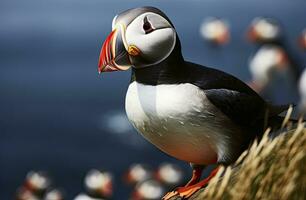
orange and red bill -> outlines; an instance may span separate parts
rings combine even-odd
[[[115,28],[108,36],[104,42],[101,50],[98,65],[98,69],[99,73],[104,72],[108,72],[122,70],[126,70],[130,68],[131,66],[129,55],[126,49],[126,43],[124,39],[125,35],[124,37],[125,30],[123,26],[118,26],[120,27]]]

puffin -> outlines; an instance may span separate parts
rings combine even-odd
[[[157,180],[158,180],[165,185],[165,186],[170,187],[177,185],[183,182],[184,180],[184,174],[182,169],[178,165],[171,163],[163,163],[159,165],[158,168],[155,173],[156,173],[155,176]]]
[[[93,198],[105,198],[107,199],[112,197],[113,195],[113,177],[111,173],[110,172],[96,169],[91,169],[86,175],[84,179],[84,183],[88,196],[89,196]]]
[[[103,43],[99,58],[98,67],[99,72],[111,72],[131,69],[131,77],[125,100],[125,108],[128,119],[135,128],[143,137],[165,153],[180,160],[190,163],[192,170],[192,176],[190,180],[185,186],[179,187],[165,195],[163,199],[167,200],[176,195],[187,199],[200,189],[206,186],[211,178],[216,174],[219,168],[214,169],[211,175],[205,179],[201,180],[202,171],[208,165],[214,164],[221,165],[229,165],[233,163],[255,138],[260,138],[267,127],[277,129],[281,124],[283,118],[278,115],[287,109],[288,105],[282,106],[271,105],[264,100],[244,82],[233,76],[222,71],[186,61],[182,55],[179,37],[173,24],[164,12],[154,7],[139,7],[124,11],[113,18],[112,25],[112,31]]]
[[[153,177],[153,172],[152,168],[148,165],[139,163],[136,163],[132,164],[124,175],[123,178],[124,182],[129,185],[134,185],[140,182],[142,182],[146,180],[154,178]]]
[[[40,197],[44,196],[46,192],[50,187],[52,183],[51,179],[47,172],[43,171],[32,171],[28,172],[25,179],[24,186],[26,188],[34,194]]]
[[[62,190],[55,188],[51,188],[53,189],[48,190],[45,195],[44,198],[44,200],[64,200],[64,192]]]
[[[229,26],[227,22],[224,20],[219,18],[213,17],[207,17],[203,22],[200,27],[200,33],[203,39],[209,42],[218,46],[226,44],[228,41],[229,43],[230,35]]]
[[[105,200],[100,198],[95,198],[83,193],[81,193],[77,195],[74,199],[75,200]]]
[[[304,72],[303,72],[299,81],[299,85],[300,101],[300,106],[299,104],[301,114],[303,115],[306,114],[306,69],[304,69]]]
[[[41,198],[35,194],[31,191],[29,190],[25,187],[21,187],[19,188],[18,188],[15,195],[15,199],[18,200],[38,200]]]
[[[264,17],[257,17],[252,20],[252,21],[248,28],[247,33],[247,37],[249,41],[256,43],[272,43],[282,38],[282,31],[280,23],[276,20],[272,18]]]
[[[129,200],[157,200],[161,199],[165,191],[165,189],[161,183],[157,181],[152,179],[148,179],[148,180],[143,181],[136,184],[135,188],[130,197]]]
[[[249,70],[252,76],[252,80],[249,84],[254,90],[258,92],[262,92],[265,88],[272,83],[276,75],[281,73],[288,72],[290,73],[290,69],[289,65],[290,65],[286,51],[281,47],[277,45],[270,44],[262,45],[251,59],[249,63]]]
[[[284,71],[288,71],[288,77],[293,83],[296,89],[301,72],[302,61],[296,55],[288,43],[287,45],[285,34],[280,22],[274,18],[264,17],[256,17],[251,23],[248,28],[247,33],[247,37],[249,41],[257,45],[257,51],[254,56],[250,63],[250,70],[253,77],[253,82],[249,85],[256,91],[261,93],[269,84],[274,77]],[[267,79],[260,83],[257,79]],[[276,73],[271,73],[273,71]]]
[[[305,28],[300,35],[298,41],[299,45],[301,49],[306,50],[306,28]]]

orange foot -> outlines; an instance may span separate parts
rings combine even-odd
[[[184,199],[191,197],[191,196],[202,188],[206,187],[208,183],[216,174],[218,170],[218,168],[214,170],[213,170],[209,176],[205,179],[195,184],[188,186],[188,185],[184,187],[180,187],[178,188],[174,191],[167,193],[163,198],[163,200],[168,200],[175,196],[179,196],[183,198]]]
[[[187,187],[180,187],[178,188],[174,191],[172,191],[166,194],[163,198],[163,200],[168,200],[175,196],[177,196],[177,195],[183,198],[183,199],[191,197],[192,195],[200,189],[202,188],[198,186],[196,187],[189,186]]]

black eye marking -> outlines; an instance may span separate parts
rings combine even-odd
[[[154,30],[151,24],[148,20],[146,16],[144,19],[143,27],[143,31],[144,30],[146,34],[153,32]]]

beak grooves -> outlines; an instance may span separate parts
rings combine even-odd
[[[125,70],[129,69],[130,66],[131,68],[131,63],[129,57],[129,55],[126,49],[126,44],[124,36],[125,34],[125,27],[122,25],[118,25],[108,36],[103,44],[100,54],[98,65],[98,69],[99,73],[104,72],[116,71],[121,70]]]
[[[99,73],[100,73],[105,70],[109,71],[108,68],[112,68],[116,66],[114,65],[109,65],[111,64],[113,59],[112,52],[112,45],[111,47],[113,37],[116,31],[115,29],[114,31],[112,31],[103,44],[100,54],[100,56],[99,60],[98,69]],[[116,70],[118,69],[113,69]],[[110,71],[112,71],[111,69]]]

